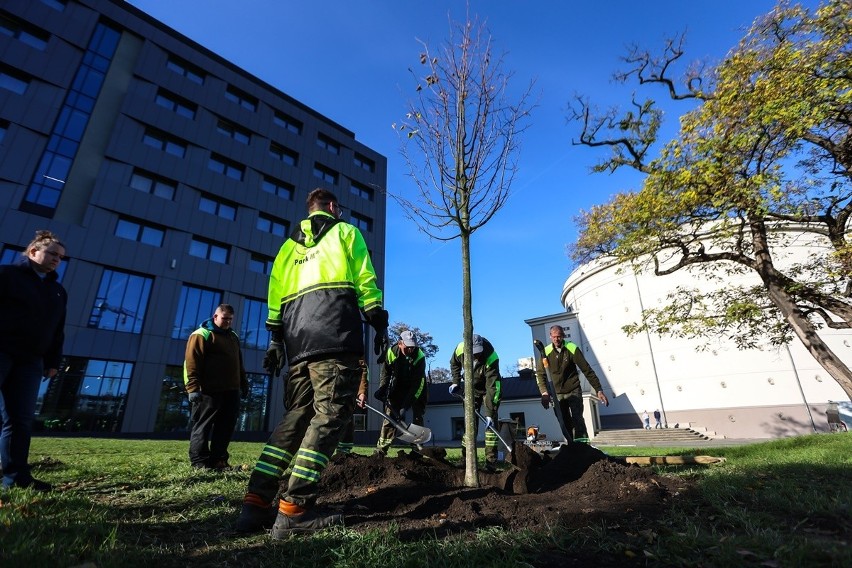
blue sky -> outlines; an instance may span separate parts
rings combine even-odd
[[[487,22],[497,52],[505,53],[505,70],[513,72],[518,93],[533,79],[538,102],[522,142],[518,171],[509,202],[471,241],[474,329],[494,343],[504,370],[521,358],[533,355],[530,332],[523,320],[565,311],[560,302],[561,288],[573,268],[565,247],[577,237],[573,220],[579,211],[606,201],[613,193],[638,187],[640,179],[631,173],[591,174],[588,168],[605,155],[600,151],[573,145],[578,125],[566,123],[566,105],[574,93],[587,94],[602,107],[628,103],[636,85],[619,85],[610,80],[629,44],[655,49],[674,33],[687,31],[687,60],[719,61],[739,40],[755,18],[771,10],[775,3],[764,0],[715,1],[663,0],[636,2],[597,0],[547,1],[469,0],[470,12]],[[466,2],[445,0],[314,0],[308,3],[288,0],[130,0],[133,5],[356,133],[358,140],[388,157],[388,186],[391,192],[412,194],[413,188],[391,124],[401,119],[414,85],[407,68],[417,66],[421,39],[435,47],[448,36],[448,18],[464,20]],[[460,242],[431,241],[389,198],[386,236],[385,301],[392,322],[404,321],[432,334],[439,351],[431,366],[445,368],[462,331]],[[667,135],[676,133],[677,115],[687,107],[667,104]],[[661,88],[637,90],[638,98],[665,98]]]

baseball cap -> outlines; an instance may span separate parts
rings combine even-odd
[[[472,344],[472,352],[474,355],[478,354],[482,352],[484,348],[483,338],[479,334],[474,334],[472,338],[473,343]]]
[[[413,332],[407,330],[400,333],[400,339],[405,347],[416,347],[417,345]]]

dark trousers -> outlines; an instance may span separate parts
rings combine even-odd
[[[318,495],[318,484],[322,473],[342,437],[347,424],[351,422],[362,371],[360,357],[356,355],[340,355],[333,359],[299,363],[291,367],[287,375],[284,404],[286,412],[267,442],[250,477],[247,492],[256,495],[265,502],[272,502],[279,488],[279,482],[288,466],[293,466],[282,499],[305,508],[312,508]]]
[[[191,418],[192,427],[190,436],[189,455],[191,464],[196,467],[213,466],[220,462],[227,462],[229,455],[227,450],[234,430],[239,413],[239,390],[233,390],[216,393],[201,394],[201,399],[192,405]]]
[[[572,395],[564,399],[558,401],[563,418],[566,422],[565,426],[574,441],[579,438],[588,439],[588,434],[583,415],[584,408],[582,396]]]
[[[2,424],[0,431],[0,460],[3,472],[3,487],[10,487],[18,483],[26,484],[32,479],[28,459],[37,399],[44,366],[40,358],[23,361],[16,360],[8,353],[0,353],[0,417]]]

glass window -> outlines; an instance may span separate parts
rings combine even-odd
[[[231,161],[221,156],[213,154],[209,159],[208,164],[208,168],[217,173],[223,174],[230,178],[242,181],[245,169],[242,165]]]
[[[329,137],[322,134],[319,134],[316,142],[318,146],[325,149],[331,153],[337,155],[340,153],[340,145]]]
[[[353,161],[356,166],[365,170],[374,174],[375,170],[375,162],[364,156],[357,153],[355,153]]]
[[[175,156],[184,158],[186,150],[186,144],[164,133],[148,129],[143,136],[143,143],[154,148],[158,149]]]
[[[115,231],[116,236],[154,246],[161,247],[163,243],[164,235],[165,231],[151,225],[145,223],[123,218],[118,221]]]
[[[373,201],[374,195],[373,189],[367,186],[354,181],[350,180],[350,193],[359,196],[359,197],[368,201]]]
[[[170,70],[178,74],[183,76],[192,82],[201,85],[204,83],[205,73],[198,68],[174,56],[170,56],[165,66]]]
[[[29,84],[29,80],[22,77],[16,74],[14,75],[5,71],[0,71],[0,88],[8,90],[20,95],[25,93]]]
[[[252,254],[249,261],[249,270],[262,274],[269,275],[271,271],[275,259],[256,254]]]
[[[350,212],[350,223],[358,228],[362,231],[372,231],[372,219],[354,212]]]
[[[320,164],[315,164],[313,171],[313,175],[318,178],[324,181],[333,185],[336,185],[338,180],[338,173]]]
[[[211,214],[230,220],[235,220],[236,216],[236,206],[217,199],[211,196],[201,195],[199,203],[199,210]]]
[[[273,123],[291,132],[298,134],[302,133],[303,126],[302,122],[286,114],[276,110],[273,116]]]
[[[279,145],[271,141],[269,151],[271,156],[282,162],[291,166],[296,166],[298,162],[298,154],[294,151]]]
[[[212,316],[217,308],[222,302],[222,292],[185,285],[181,289],[178,308],[175,317],[171,338],[176,339],[185,339],[204,321]]]
[[[242,321],[239,334],[245,348],[266,349],[269,343],[270,337],[270,333],[266,330],[265,323],[268,316],[268,307],[266,301],[246,298],[243,305]]]
[[[283,237],[287,235],[289,231],[289,224],[285,221],[280,220],[273,217],[262,214],[259,214],[256,226],[261,231],[273,234],[274,235]]]
[[[249,384],[249,393],[247,399],[241,403],[239,416],[237,421],[236,430],[241,431],[253,431],[264,432],[268,431],[268,420],[269,398],[271,388],[269,375],[265,373],[256,373],[248,372],[246,377]]]
[[[46,32],[32,26],[2,15],[0,15],[0,33],[17,39],[23,43],[42,51],[46,48],[50,35]]]
[[[239,142],[245,144],[249,144],[250,140],[250,133],[224,120],[220,119],[217,124],[217,131],[222,134]]]
[[[37,417],[35,429],[41,431],[66,432],[120,432],[134,365],[129,362],[71,357],[64,368],[54,377],[41,383],[36,406]]]
[[[88,327],[131,333],[141,333],[153,279],[115,270],[104,269],[95,301],[90,316]]]
[[[39,0],[44,4],[58,11],[64,11],[67,1],[68,0]]]
[[[194,119],[197,108],[196,105],[162,89],[160,89],[156,95],[155,102],[159,105],[172,111],[181,116]]]
[[[229,85],[226,90],[225,94],[225,98],[251,111],[255,111],[257,107],[257,99],[234,87]]]
[[[291,184],[266,176],[265,175],[261,182],[261,189],[266,192],[288,200],[292,200],[295,193],[295,186]]]
[[[131,177],[129,186],[137,190],[170,200],[174,199],[177,184],[154,175],[140,170],[135,170]]]
[[[227,264],[229,248],[227,246],[219,244],[193,237],[190,244],[189,255],[205,259],[224,264]]]
[[[190,409],[185,390],[183,375],[183,367],[178,365],[166,365],[161,387],[160,399],[156,421],[154,427],[154,432],[180,432],[190,430]]]

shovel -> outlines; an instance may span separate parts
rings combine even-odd
[[[365,403],[366,408],[380,415],[396,428],[399,433],[398,438],[404,442],[420,445],[425,444],[431,440],[432,434],[431,429],[414,424],[405,425],[405,423],[400,420],[395,419],[381,411]]]
[[[489,422],[484,416],[474,408],[474,411],[477,417],[485,424],[487,428],[493,431],[493,432],[506,448],[511,455],[512,452],[512,447],[507,443],[503,439],[498,430],[494,427],[493,422]],[[463,397],[459,395],[454,395],[461,399],[463,400]]]
[[[546,373],[546,382],[551,399],[551,405],[553,408],[563,435],[566,441],[572,441],[573,437],[566,427],[566,423],[562,414],[549,366],[549,362],[545,354],[545,349],[544,345],[541,341],[537,339],[533,341],[535,348],[539,351],[542,363]]]

